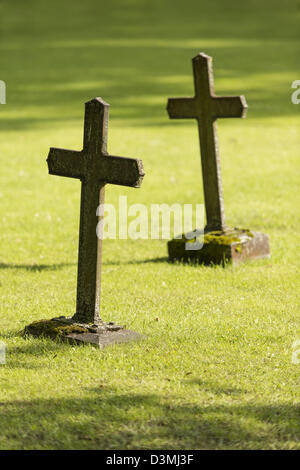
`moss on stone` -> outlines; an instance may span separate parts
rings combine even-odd
[[[203,246],[198,249],[187,250],[186,244],[196,242],[196,236],[192,239],[187,239],[183,234],[182,238],[176,238],[168,242],[168,251],[170,260],[191,261],[207,265],[222,264],[223,266],[232,261],[233,255],[233,251],[241,257],[244,249],[244,248],[255,235],[250,230],[245,229],[234,228],[223,231],[212,231],[204,234]],[[197,237],[200,242],[201,238]]]
[[[72,333],[87,333],[88,329],[84,327],[78,325],[68,324],[55,320],[41,320],[32,323],[24,328],[24,334],[30,334],[34,336],[47,336],[52,338],[59,337],[64,337]]]
[[[231,245],[232,243],[236,243],[240,242],[240,239],[237,234],[233,233],[214,232],[210,232],[210,233],[204,235],[204,244],[210,244],[227,245]]]
[[[240,229],[236,228],[234,229],[229,229],[225,231],[214,231],[204,234],[204,245],[212,244],[217,245],[229,246],[234,243],[242,243],[244,237],[252,238],[255,236],[250,230],[246,229]],[[187,239],[183,233],[182,238],[176,238],[172,240],[172,242],[181,243],[194,243],[196,240],[196,236],[192,239]]]

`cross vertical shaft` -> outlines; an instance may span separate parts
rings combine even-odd
[[[247,106],[244,96],[224,97],[217,97],[214,92],[212,62],[212,58],[203,53],[199,53],[193,60],[193,67],[195,94],[193,98],[169,98],[167,108],[170,118],[193,118],[197,120],[200,145],[201,160],[204,195],[207,223],[205,231],[226,230],[224,203],[219,154],[216,119],[220,117],[245,117]]]
[[[105,182],[94,191],[90,191],[89,181],[82,181],[81,200],[80,223],[79,238],[78,261],[77,286],[77,295],[75,320],[85,322],[87,317],[92,323],[96,324],[101,321],[100,314],[101,273],[102,251],[102,239],[97,237],[96,230],[98,219],[96,215],[97,208],[100,204],[104,204],[105,194]]]
[[[101,278],[102,250],[102,239],[97,237],[96,232],[96,228],[98,221],[97,214],[97,209],[100,204],[104,204],[105,198],[105,181],[98,183],[97,164],[97,158],[101,155],[107,154],[108,119],[109,105],[103,101],[101,107],[95,101],[89,101],[85,106],[84,140],[83,151],[86,162],[87,171],[85,177],[82,181],[80,219],[78,262],[76,313],[74,319],[78,321],[84,321],[88,316],[93,323],[97,324],[101,321],[100,312]]]

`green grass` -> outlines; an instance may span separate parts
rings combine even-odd
[[[292,363],[292,343],[300,337],[299,324],[300,204],[299,181],[299,106],[291,105],[291,82],[299,78],[299,0],[246,1],[113,0],[105,1],[38,0],[0,1],[1,79],[7,82],[7,106],[0,106],[0,199],[1,243],[0,247],[1,339],[7,344],[7,364],[0,366],[0,449],[42,449],[300,449],[299,366]],[[117,202],[119,195],[127,195],[129,203],[203,203],[196,125],[191,121],[169,121],[165,109],[167,96],[191,96],[193,89],[190,59],[201,50],[214,57],[215,87],[218,94],[245,94],[249,105],[248,119],[219,120],[219,133],[227,223],[270,234],[272,258],[225,269],[170,264],[166,262],[166,241],[105,241],[103,266],[102,316],[145,334],[148,338],[140,343],[115,346],[100,352],[90,347],[74,347],[44,339],[27,339],[19,335],[24,326],[35,320],[74,313],[80,186],[76,181],[48,176],[45,160],[50,146],[81,149],[84,101],[99,95],[111,104],[109,151],[113,154],[143,158],[146,174],[141,190],[108,187],[107,202]]]

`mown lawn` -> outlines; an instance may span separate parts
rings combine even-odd
[[[291,83],[299,77],[299,30],[300,5],[298,0],[282,1],[163,0],[115,0],[105,1],[38,0],[0,1],[0,79],[7,82],[7,105],[0,105],[0,201],[1,243],[0,247],[1,339],[7,346],[7,364],[0,366],[0,449],[299,449],[300,421],[299,396],[299,364],[292,364],[293,341],[300,340],[299,315],[300,260],[299,125],[299,106],[291,104]],[[113,154],[143,158],[146,174],[141,190],[108,187],[107,202],[117,203],[119,195],[128,195],[128,203],[203,203],[197,130],[193,121],[169,121],[165,109],[167,96],[191,96],[193,89],[190,59],[201,50],[214,57],[215,87],[218,94],[245,94],[249,105],[248,119],[219,120],[219,133],[227,223],[270,234],[272,258],[225,269],[169,264],[166,259],[166,240],[109,240],[104,243],[102,309],[103,319],[117,321],[148,336],[140,343],[115,346],[100,352],[90,347],[74,347],[44,339],[24,338],[20,333],[25,325],[35,320],[74,313],[80,189],[78,181],[48,176],[46,158],[50,146],[81,149],[84,102],[99,95],[111,104],[108,151]]]

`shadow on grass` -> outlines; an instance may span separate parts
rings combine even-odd
[[[97,389],[91,389],[83,398],[69,397],[52,399],[16,400],[1,404],[0,411],[1,422],[6,424],[1,432],[9,444],[18,449],[29,448],[76,449],[80,448],[99,449],[195,449],[220,448],[284,448],[288,441],[299,442],[300,423],[298,406],[288,405],[236,404],[212,405],[178,404],[169,397],[164,397],[157,394],[141,394],[129,393],[123,394],[109,387],[102,386]]]
[[[151,264],[157,264],[161,263],[168,264],[174,266],[188,266],[200,268],[199,267],[210,269],[214,269],[222,267],[223,268],[227,268],[233,266],[229,263],[225,264],[225,266],[218,264],[214,264],[212,263],[208,265],[202,264],[197,261],[192,259],[188,260],[172,260],[167,257],[156,257],[158,258],[153,258],[141,260],[114,261],[105,261],[102,263],[103,267],[108,266],[134,265]]]
[[[139,260],[117,261],[105,261],[101,264],[104,266],[109,266],[128,265],[133,265],[159,263],[168,263],[172,264],[168,257],[159,257],[155,258]]]
[[[12,2],[5,2],[2,16],[5,20],[0,20],[1,46],[1,78],[7,82],[8,90],[7,107],[1,121],[1,130],[29,129],[36,125],[45,126],[49,123],[83,119],[83,103],[95,96],[101,96],[112,104],[113,117],[131,125],[139,126],[170,125],[165,109],[168,96],[190,96],[193,92],[191,58],[200,50],[214,56],[216,80],[224,80],[225,91],[216,84],[216,94],[246,94],[252,116],[279,116],[297,114],[296,106],[291,106],[289,88],[297,69],[299,55],[297,46],[298,28],[297,5],[295,1],[288,9],[282,2],[267,1],[266,5],[250,2],[242,5],[237,0],[205,2],[191,1],[187,9],[180,0],[170,0],[163,2],[142,2],[141,6],[133,2],[125,7],[123,0],[114,0],[113,8],[98,0],[87,0],[80,6],[75,6],[71,0],[54,0],[47,5],[33,0],[28,0],[25,5],[18,5],[18,13]],[[9,108],[15,111],[9,116]]]
[[[222,385],[215,383],[204,381],[201,379],[193,378],[195,379],[185,380],[184,384],[194,386],[196,385],[199,389],[206,391],[211,392],[218,396],[221,395],[226,394],[224,395],[234,396],[243,394],[244,392],[242,389],[234,387],[228,387],[222,384]]]
[[[58,353],[69,353],[70,349],[70,345],[58,338],[54,340],[45,337],[43,338],[34,338],[24,334],[24,327],[20,330],[0,335],[0,340],[8,340],[12,338],[21,337],[25,340],[31,339],[29,341],[25,341],[21,344],[17,346],[7,346],[7,367],[10,369],[45,369],[45,359],[50,361],[55,360]],[[76,348],[84,347],[85,346],[77,345]],[[42,361],[38,361],[39,357]]]
[[[0,263],[0,269],[20,269],[33,272],[37,272],[51,270],[57,270],[62,269],[62,268],[76,265],[76,263],[68,263],[46,264],[22,264],[4,263]]]
[[[54,352],[63,350],[70,351],[70,345],[62,341],[59,341],[59,339],[53,340],[48,339],[46,343],[42,343],[36,339],[36,342],[31,342],[27,344],[22,345],[13,347],[9,347],[9,352],[13,354],[23,354],[37,356],[46,353]]]

